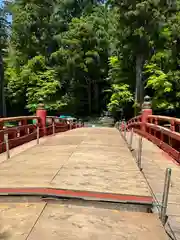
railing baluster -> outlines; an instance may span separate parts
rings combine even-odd
[[[175,131],[175,121],[173,120],[170,121],[171,124],[170,129],[171,131]]]
[[[132,146],[133,138],[134,130],[135,129],[131,128],[130,140],[129,145],[131,150],[132,150]]]
[[[54,119],[52,123],[53,131],[53,135],[55,135],[55,123]]]
[[[40,131],[39,130],[39,125],[37,125],[37,144],[39,144]]]
[[[172,172],[170,168],[167,168],[166,171],[165,175],[164,188],[162,202],[160,217],[163,225],[165,225],[167,218],[166,214],[167,210],[168,199],[170,184],[171,176],[171,172]]]
[[[9,144],[8,134],[6,132],[4,135],[4,139],[6,147],[6,155],[7,161],[10,157]]]
[[[142,136],[139,136],[138,148],[138,152],[137,163],[140,170],[142,170]]]

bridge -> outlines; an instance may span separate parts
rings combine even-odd
[[[37,111],[36,116],[9,118],[0,119],[0,218],[1,222],[0,229],[0,239],[30,240],[41,239],[66,239],[70,240],[79,239],[154,239],[180,239],[180,169],[179,144],[180,140],[179,127],[180,119],[153,115],[150,108],[143,109],[142,114],[126,123],[117,123],[115,128],[102,127],[90,128],[79,122],[73,122],[47,115],[46,110],[41,106]]]

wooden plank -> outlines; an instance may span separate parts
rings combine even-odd
[[[113,128],[79,128],[63,133],[58,134],[52,138],[47,138],[47,140],[41,144],[25,151],[0,164],[0,187],[40,187],[53,188],[70,189],[82,191],[104,192],[111,193],[141,196],[151,196],[146,183],[124,141],[117,130]]]
[[[35,240],[39,239],[48,240],[50,239],[55,240],[71,240],[80,239],[87,240],[94,239],[115,240],[119,239],[156,240],[166,240],[168,239],[162,226],[157,216],[152,214],[136,212],[128,212],[119,210],[118,207],[110,208],[106,208],[106,205],[99,204],[95,207],[80,201],[79,203],[70,201],[49,201],[45,202],[36,200],[38,199],[20,198],[14,199],[5,197],[0,199],[0,218],[1,222],[0,229],[0,238],[8,240]]]
[[[175,163],[171,157],[166,154],[159,148],[151,142],[146,139],[143,139],[142,163],[143,172],[148,182],[151,187],[154,194],[160,205],[161,204],[163,192],[164,185],[164,181],[166,168],[171,168],[172,170],[171,182],[170,186],[169,197],[167,212],[168,217],[168,222],[170,226],[174,232],[176,239],[180,239],[179,223],[180,215],[180,202],[179,204],[180,198],[180,166]],[[133,148],[137,153],[138,147],[138,135],[134,134],[133,141]],[[127,135],[131,135],[128,132]],[[169,227],[166,225],[167,229]],[[176,222],[177,219],[177,224]]]
[[[94,208],[86,206],[82,206],[61,204],[48,204],[46,208],[41,217],[29,236],[28,240],[42,239],[46,240],[50,239],[54,240],[56,239],[61,240],[71,240],[80,239],[84,240],[93,239],[115,240],[120,239],[132,239],[145,240],[143,239],[152,240],[167,240],[167,237],[162,226],[161,225],[159,219],[151,214],[140,213],[134,212],[122,212],[117,210],[113,210],[100,208]]]
[[[4,195],[11,196],[15,196],[20,195],[25,196],[29,195],[34,196],[47,196],[62,197],[77,198],[90,199],[94,200],[99,199],[97,200],[111,201],[128,203],[145,204],[152,206],[153,198],[150,196],[141,196],[129,195],[115,194],[99,192],[79,191],[69,190],[65,189],[61,189],[41,188],[0,188],[0,196],[6,196]]]

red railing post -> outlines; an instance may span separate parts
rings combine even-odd
[[[170,122],[171,125],[170,128],[171,131],[175,131],[175,121],[172,119]],[[169,136],[169,145],[172,146],[173,142],[172,138]]]
[[[21,135],[22,136],[29,134],[28,133],[27,125],[28,123],[27,119],[24,119],[20,121],[20,126],[27,126],[21,130],[20,129]]]
[[[145,132],[146,130],[146,124],[148,121],[148,116],[151,115],[152,115],[152,111],[150,99],[147,95],[144,99],[144,102],[142,106],[142,110],[141,121],[142,125],[141,123],[141,130]]]
[[[175,131],[175,121],[173,120],[172,119],[170,123],[171,123],[170,129],[171,131]]]
[[[40,129],[41,127],[40,131],[42,131],[44,136],[45,136],[47,132],[46,129],[46,120],[47,112],[45,108],[44,109],[44,104],[39,104],[37,109],[36,112],[36,116],[40,118]]]
[[[154,124],[157,125],[158,125],[158,119],[156,117],[155,120]]]
[[[152,109],[144,109],[142,110],[141,121],[142,122],[141,129],[142,131],[146,131],[146,124],[148,121],[148,116],[151,115],[152,115]]]

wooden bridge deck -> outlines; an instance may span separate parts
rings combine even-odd
[[[164,182],[166,168],[171,168],[172,170],[170,189],[169,194],[167,214],[168,216],[168,221],[166,225],[167,230],[175,240],[180,240],[180,167],[168,154],[164,152],[155,145],[146,139],[143,138],[142,147],[142,163],[143,173],[150,187],[156,201],[155,203],[160,205],[162,201]],[[138,149],[138,142],[139,136],[136,134],[134,134],[132,147],[134,150],[134,154],[137,155]],[[130,139],[130,133],[127,133],[127,143]],[[155,209],[158,210],[158,208]]]
[[[139,170],[132,155],[128,149],[126,144],[116,129],[112,128],[82,128],[58,134],[53,137],[49,137],[38,145],[29,148],[17,154],[7,161],[0,157],[0,195],[15,191],[25,195],[31,194],[37,195],[38,191],[41,191],[41,195],[46,195],[46,199],[39,197],[17,197],[13,196],[0,197],[0,238],[5,239],[31,240],[40,239],[65,239],[69,240],[78,239],[154,239],[168,239],[157,215],[151,213],[147,213],[148,208],[152,206],[152,197],[145,179]],[[66,196],[71,197],[76,195],[77,199],[55,201],[51,199],[47,200],[47,195],[50,197],[56,190],[57,196]],[[82,199],[87,199],[92,201],[83,201],[78,199],[78,195]]]
[[[74,240],[78,239],[87,240],[93,239],[102,240],[102,239],[107,240],[111,239],[114,240],[127,240],[131,239],[136,240],[166,240],[168,239],[165,234],[162,226],[156,215],[142,212],[134,212],[122,211],[115,207],[111,209],[105,206],[100,203],[95,205],[84,202],[68,201],[59,200],[55,202],[51,200],[44,202],[35,198],[31,199],[23,198],[14,199],[10,198],[0,198],[0,218],[1,222],[0,231],[0,235],[1,239],[24,240],[36,240],[40,239],[47,240],[51,239],[54,240]]]
[[[101,192],[108,192],[144,196],[151,196],[147,186],[147,185],[124,141],[116,129],[109,129],[83,128],[59,134],[53,137],[48,138],[48,140],[41,144],[27,150],[13,157],[9,161],[5,161],[0,164],[0,187],[49,187],[67,189],[92,191]]]

